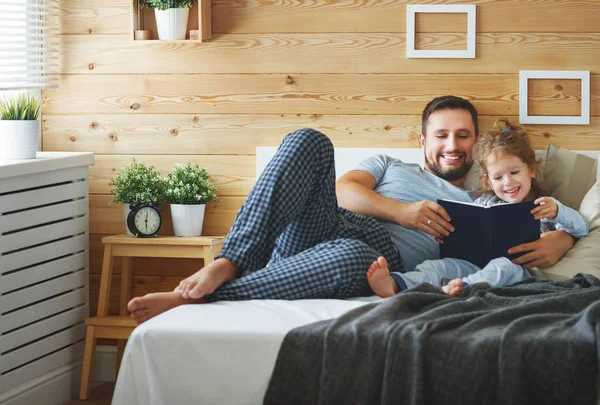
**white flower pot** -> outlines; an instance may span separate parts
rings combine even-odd
[[[37,150],[38,138],[41,131],[41,120],[0,120],[0,158],[7,159],[35,159]]]
[[[187,25],[190,8],[171,8],[166,10],[159,10],[155,9],[155,16],[158,34],[160,40],[180,40],[186,38]]]
[[[130,204],[123,204],[124,220],[125,218],[124,224],[125,222],[125,228],[128,235],[133,236],[135,236],[130,231],[128,228],[127,223],[127,218],[131,210],[130,208]]]
[[[175,236],[200,236],[202,232],[203,221],[205,209],[205,204],[190,205],[176,204],[171,204],[171,214]]]

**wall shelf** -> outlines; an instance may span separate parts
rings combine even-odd
[[[149,42],[158,42],[156,41],[167,42],[183,43],[192,42],[204,42],[212,39],[211,8],[211,4],[212,0],[199,0],[190,10],[185,40],[159,40],[156,26],[156,22],[153,9],[139,9],[138,0],[131,0],[131,39],[136,42],[140,43]],[[136,39],[135,34],[137,30],[150,30],[150,39]],[[197,31],[197,37],[193,39],[190,38],[190,30]]]

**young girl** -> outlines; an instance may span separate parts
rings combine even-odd
[[[541,233],[556,229],[565,231],[577,238],[585,236],[589,231],[587,222],[578,212],[565,206],[554,198],[545,196],[545,191],[535,177],[535,171],[538,163],[526,133],[520,127],[512,126],[508,120],[499,120],[495,125],[501,123],[505,126],[503,130],[484,133],[475,145],[474,158],[483,170],[482,183],[486,192],[474,202],[485,206],[534,200],[536,207],[531,211],[535,218],[541,220]],[[529,272],[522,266],[512,263],[508,258],[502,257],[492,260],[482,269],[467,261],[449,258],[426,261],[416,267],[415,271],[404,273],[390,273],[385,257],[381,257],[368,268],[367,276],[370,286],[377,295],[385,298],[424,282],[440,286],[443,279],[451,279],[448,285],[442,286],[442,290],[449,295],[458,295],[465,285],[484,281],[493,287],[509,285],[530,277]]]

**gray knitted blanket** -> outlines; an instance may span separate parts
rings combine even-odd
[[[336,319],[311,324],[290,331],[282,344],[264,401],[265,405],[284,405],[441,404],[445,405],[524,404],[596,404],[599,386],[600,342],[600,280],[592,276],[579,274],[570,281],[554,281],[532,278],[513,286],[493,289],[486,284],[474,284],[464,289],[461,297],[449,297],[436,288],[426,284],[383,301],[369,304],[351,311]]]

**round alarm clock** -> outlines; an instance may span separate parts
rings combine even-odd
[[[131,210],[127,218],[127,226],[130,232],[137,237],[154,237],[161,227],[162,223],[161,216],[156,206],[149,204],[144,204],[134,203],[130,205]]]

